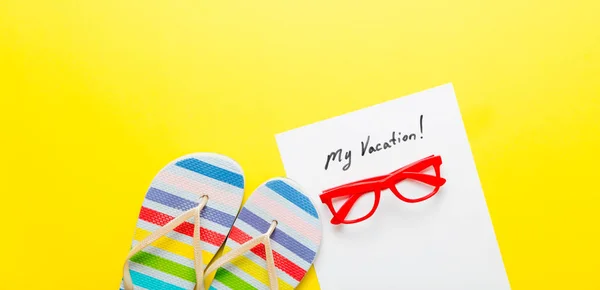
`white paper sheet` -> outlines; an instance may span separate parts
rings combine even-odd
[[[321,288],[325,290],[352,289],[465,290],[505,290],[510,288],[452,85],[448,84],[279,134],[276,138],[287,176],[297,181],[306,189],[319,212],[323,226],[323,241],[315,265]],[[382,191],[380,204],[371,218],[356,224],[331,225],[332,212],[318,199],[323,190],[358,180],[386,174],[429,155],[442,156],[441,174],[447,181],[436,195],[422,203],[404,203],[388,190]],[[352,214],[373,208],[372,194],[361,199],[353,208]],[[342,149],[341,155],[327,164],[329,154]],[[424,185],[412,184],[404,191],[421,190]],[[369,153],[370,146],[382,150]],[[390,142],[393,133],[397,142]],[[363,155],[367,139],[369,143]]]

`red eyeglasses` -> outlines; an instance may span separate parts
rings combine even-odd
[[[401,200],[410,203],[417,203],[428,199],[435,195],[439,190],[441,186],[445,184],[446,180],[440,176],[440,167],[442,163],[441,157],[432,155],[403,167],[389,174],[361,180],[326,190],[320,195],[321,201],[328,206],[333,215],[331,222],[333,224],[349,224],[361,222],[372,216],[378,207],[382,190],[389,189]],[[423,196],[416,198],[408,198],[401,194],[397,188],[397,185],[404,180],[413,180],[433,187],[433,189]],[[357,201],[367,193],[374,193],[374,203],[372,208],[364,217],[353,219],[348,219],[348,214]],[[333,199],[347,197],[347,199],[337,211],[333,204]],[[423,173],[422,172],[431,167],[435,170],[435,176]]]

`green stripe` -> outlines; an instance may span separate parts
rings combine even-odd
[[[215,279],[232,289],[248,289],[259,290],[243,280],[232,273],[223,268],[220,268],[215,276]]]
[[[195,273],[194,269],[180,264],[167,259],[144,252],[139,252],[131,258],[131,261],[153,268],[160,271],[183,279],[192,282],[196,282]]]

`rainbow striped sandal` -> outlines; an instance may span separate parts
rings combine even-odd
[[[315,208],[309,199],[295,183],[288,179],[276,178],[268,181],[261,185],[250,197],[240,212],[227,239],[224,250],[224,255],[212,263],[206,270],[206,274],[217,271],[209,290],[242,289],[259,289],[282,290],[294,289],[302,279],[313,262],[321,242],[322,232],[320,219]]]
[[[153,290],[191,290],[196,288],[196,281],[200,281],[196,289],[204,289],[204,271],[226,239],[241,206],[244,190],[244,179],[241,167],[234,160],[221,155],[209,153],[197,153],[181,157],[168,164],[154,178],[143,202],[136,228],[131,250],[127,257],[124,267],[121,289],[126,290],[142,289]]]

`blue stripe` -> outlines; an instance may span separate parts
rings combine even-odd
[[[243,189],[244,185],[244,180],[243,176],[239,174],[210,164],[199,160],[194,158],[188,158],[176,162],[177,167],[178,166],[197,173],[220,181],[234,186]]]
[[[198,203],[186,199],[152,187],[148,191],[146,197],[147,199],[172,208],[184,211],[186,211],[198,206]],[[235,217],[229,214],[205,205],[200,216],[205,219],[216,223],[228,228],[234,223]]]
[[[233,225],[235,218],[234,216],[228,214],[207,206],[205,206],[201,213],[201,218],[203,218],[219,224],[227,228],[229,228]]]
[[[215,288],[216,287],[210,286],[209,290],[219,290]]]
[[[286,199],[294,204],[317,219],[318,217],[317,213],[311,201],[303,194],[284,182],[280,180],[274,180],[266,183],[267,187]]]
[[[147,289],[175,290],[186,290],[186,289],[170,284],[158,279],[150,277],[136,271],[130,270],[130,274],[134,285]]]
[[[150,200],[182,211],[186,211],[198,206],[198,203],[172,194],[162,190],[156,188],[150,187],[145,197]]]
[[[280,229],[276,228],[270,238],[275,241],[279,244],[283,246],[301,258],[311,264],[316,254],[316,253],[307,247],[297,241],[292,237],[288,235]],[[268,222],[258,216],[246,208],[243,208],[240,213],[238,217],[243,221],[257,230],[262,233],[267,232],[270,226]]]

